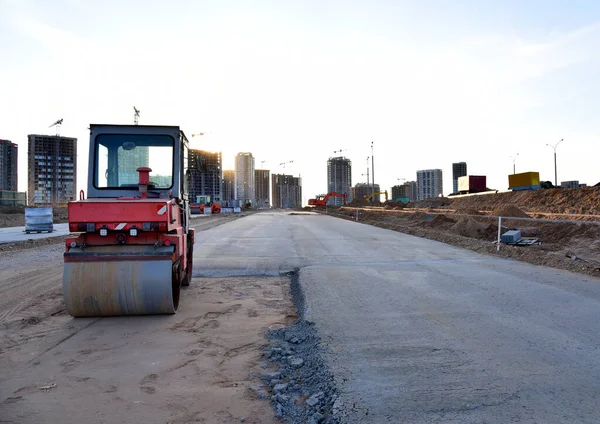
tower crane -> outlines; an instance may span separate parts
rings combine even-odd
[[[293,160],[291,161],[283,162],[278,165],[283,166],[284,170],[286,166],[286,164],[290,164],[294,162]]]
[[[334,154],[345,152],[353,150],[355,150],[355,148],[350,148],[352,149],[344,149],[334,150]]]
[[[63,122],[63,118],[59,119],[51,125],[50,124],[49,128],[54,127],[56,128],[56,136],[59,136],[60,134],[60,127]]]
[[[134,111],[134,125],[138,125],[139,122],[140,112],[135,106],[133,107]]]

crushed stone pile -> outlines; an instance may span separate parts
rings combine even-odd
[[[508,205],[499,207],[493,211],[492,215],[497,216],[506,217],[529,218],[529,215],[528,215],[518,207],[515,205]]]
[[[257,395],[264,398],[269,397],[277,418],[289,423],[307,423],[311,424],[324,423],[332,424],[341,422],[343,414],[342,404],[335,386],[334,379],[323,358],[324,353],[313,323],[305,321],[299,321],[292,326],[272,331],[267,335],[271,343],[267,349],[268,361],[279,366],[277,371],[265,374],[261,378],[264,383],[271,388],[269,393],[261,392]]]

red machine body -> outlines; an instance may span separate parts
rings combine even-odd
[[[179,303],[180,287],[189,285],[192,277],[195,232],[190,226],[190,213],[186,190],[185,175],[188,141],[178,127],[91,125],[90,162],[88,180],[88,199],[83,199],[83,192],[79,200],[68,204],[69,230],[79,235],[67,238],[64,256],[63,291],[67,311],[73,316],[101,316],[175,313]],[[148,161],[154,165],[146,166]]]
[[[320,207],[325,207],[330,197],[342,197],[343,199],[343,204],[347,204],[346,197],[346,193],[341,193],[331,192],[324,196],[317,196],[317,198],[308,200],[308,204],[311,206]]]

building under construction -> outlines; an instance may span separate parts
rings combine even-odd
[[[18,188],[18,174],[17,170],[18,162],[18,146],[10,141],[0,139],[0,191],[6,191],[17,192]]]
[[[271,179],[272,181],[272,193],[273,207],[282,209],[291,208],[302,208],[302,185],[300,177],[293,177],[292,175],[278,174],[273,174]]]
[[[417,181],[408,181],[400,185],[392,186],[392,200],[396,200],[399,198],[404,198],[410,201],[415,202],[417,199]]]
[[[222,180],[222,202],[229,202],[234,200],[235,188],[234,189],[235,179],[235,170],[224,170],[222,174],[223,175]]]
[[[270,183],[269,178],[270,172],[269,170],[257,169],[255,172],[255,190],[256,202],[255,204],[256,208],[267,209],[270,207],[270,192],[269,187]]]
[[[77,139],[68,137],[28,134],[28,204],[33,205],[63,205],[76,199],[77,177]]]
[[[352,198],[354,199],[365,200],[372,194],[373,190],[373,185],[368,183],[358,183],[353,187],[351,188]],[[374,192],[376,193],[380,192],[380,188],[379,184],[374,184]],[[375,202],[380,202],[380,196],[381,195],[377,194],[373,197]]]
[[[197,203],[197,196],[211,196],[212,201],[219,202],[223,201],[222,192],[222,156],[221,152],[211,152],[200,150],[190,149],[188,155],[188,182],[189,198],[192,203]]]
[[[327,164],[328,192],[346,193],[348,202],[352,201],[353,197],[351,190],[352,185],[351,172],[352,165],[350,160],[344,157],[333,157],[328,160]],[[344,200],[340,197],[330,197],[326,205],[335,206],[341,206]]]

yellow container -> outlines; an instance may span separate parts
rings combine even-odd
[[[517,188],[518,187],[539,188],[540,184],[539,172],[526,172],[524,173],[512,174],[508,176],[509,184],[509,189]]]

